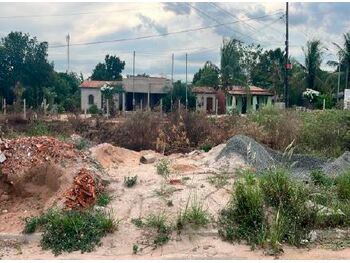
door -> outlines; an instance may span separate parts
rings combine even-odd
[[[212,97],[208,97],[207,100],[206,109],[208,113],[211,113],[213,109],[213,99]]]

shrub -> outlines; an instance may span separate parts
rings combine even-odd
[[[330,186],[334,184],[334,180],[329,177],[327,177],[325,173],[323,171],[319,170],[315,170],[310,173],[310,176],[314,184],[318,186]]]
[[[78,139],[78,140],[74,142],[75,147],[79,150],[82,150],[88,148],[90,144],[89,141],[84,138],[82,138]]]
[[[44,230],[40,244],[44,250],[51,249],[54,254],[58,255],[64,252],[71,252],[80,250],[83,252],[91,252],[96,245],[100,245],[102,237],[106,235],[106,234],[115,230],[117,224],[111,216],[101,212],[93,211],[58,211],[50,210],[42,217],[46,219],[41,222]]]
[[[205,152],[209,152],[212,148],[213,146],[210,144],[204,144],[200,146],[200,149],[204,151]]]
[[[28,136],[46,136],[51,134],[51,131],[49,127],[45,122],[40,121],[36,121],[32,123],[26,133],[27,133]]]
[[[159,161],[156,166],[157,172],[160,175],[165,178],[168,178],[170,174],[170,161],[168,159],[164,158]]]
[[[336,178],[336,190],[338,198],[342,200],[350,200],[350,171],[349,171],[345,173]]]
[[[144,226],[148,228],[152,228],[155,229],[156,233],[155,237],[153,242],[156,247],[160,246],[166,243],[170,240],[170,236],[173,228],[172,227],[168,222],[168,220],[164,214],[160,214],[154,215],[156,214],[151,214],[145,219]]]
[[[178,216],[177,221],[177,226],[178,230],[181,230],[185,225],[189,224],[191,227],[196,228],[202,227],[207,225],[210,221],[208,212],[203,208],[203,204],[200,202],[195,198],[194,197],[190,205],[189,204],[189,199],[183,212],[181,211]]]
[[[99,109],[98,109],[97,105],[94,104],[90,106],[88,110],[88,113],[93,114],[98,114],[99,113]]]
[[[97,195],[97,198],[96,205],[100,206],[105,207],[109,204],[112,199],[112,196],[106,192],[102,192]]]
[[[124,177],[124,185],[129,188],[133,187],[137,182],[137,174],[136,176],[126,177]]]

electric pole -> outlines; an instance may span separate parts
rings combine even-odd
[[[172,112],[173,104],[173,85],[174,81],[173,83],[174,68],[174,52],[172,55],[172,62],[171,77],[171,86],[172,84],[171,91],[171,110]]]
[[[187,77],[187,70],[188,56],[186,52],[186,99],[185,106],[186,104],[186,109],[187,111],[188,101],[188,92]]]
[[[69,33],[66,37],[67,47],[67,73],[69,73],[70,63],[70,49],[69,51],[70,45],[70,37]]]
[[[134,82],[135,74],[135,50],[133,53],[133,75],[132,82],[133,94],[133,98],[132,102],[133,106],[133,112],[135,109],[135,89],[134,85],[135,81]]]
[[[288,27],[288,2],[286,2],[286,32],[285,51],[285,73],[284,88],[284,92],[285,108],[288,108],[289,106],[289,99],[288,74],[288,70],[290,69],[289,58],[289,46],[288,40],[289,36]]]
[[[339,103],[339,96],[340,86],[340,82],[341,66],[341,62],[340,53],[339,55],[338,70],[338,78],[337,93],[337,103]]]

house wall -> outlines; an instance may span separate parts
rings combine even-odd
[[[215,94],[207,94],[199,93],[197,94],[196,95],[196,111],[205,112],[207,112],[207,98],[212,98],[213,102],[211,110],[211,112],[215,112],[216,101],[216,97]]]
[[[94,97],[94,104],[99,108],[97,109],[101,109],[102,105],[101,106],[102,101],[101,96],[101,92],[99,89],[93,88],[82,88],[81,91],[81,109],[84,111],[89,109],[92,105],[89,105],[88,103],[88,99],[89,95],[93,95]]]
[[[345,89],[344,92],[344,109],[350,110],[350,89]]]
[[[256,95],[248,98],[246,100],[247,105],[246,106],[246,112],[249,112],[258,110],[262,108],[263,106],[272,104],[272,96],[260,96]],[[243,106],[245,98],[245,96],[226,95],[226,112],[229,113],[234,111],[240,114],[244,113],[243,112]]]

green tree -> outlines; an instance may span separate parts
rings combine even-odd
[[[341,69],[343,68],[345,72],[345,89],[348,89],[350,63],[350,32],[343,34],[344,42],[343,41],[343,46],[338,45],[340,44],[333,43],[337,46],[338,50],[338,54],[340,58],[340,65]],[[333,63],[335,62],[329,64],[337,65],[339,67],[338,63]]]
[[[105,63],[98,63],[94,69],[92,74],[91,77],[92,80],[104,80],[108,81],[121,80],[122,78],[121,72],[124,70],[125,65],[125,61],[121,61],[118,56],[114,56],[106,55],[105,59]]]
[[[204,64],[203,68],[200,68],[198,72],[194,74],[193,81],[192,80],[193,85],[198,86],[203,86],[218,87],[219,85],[219,77],[220,71],[218,67],[216,65],[209,61],[208,61]]]
[[[173,90],[171,91],[171,89],[163,99],[163,106],[165,110],[166,111],[170,111],[171,105],[171,94],[172,91],[173,102],[177,103],[178,99],[182,103],[180,104],[185,105],[186,99],[186,84],[181,82],[182,81],[176,81],[173,85]],[[188,96],[188,108],[191,109],[195,108],[195,103],[196,99],[194,94],[192,93],[191,88],[192,87],[188,87],[187,98]],[[177,104],[173,106],[177,107]]]

